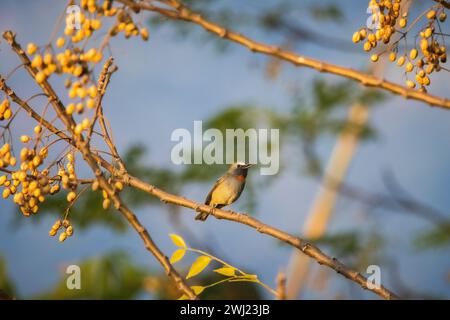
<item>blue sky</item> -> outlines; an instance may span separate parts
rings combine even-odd
[[[219,54],[212,43],[175,38],[168,22],[166,27],[151,31],[150,41],[146,43],[136,40],[125,41],[121,38],[113,40],[113,51],[119,70],[114,76],[104,102],[106,114],[114,131],[114,138],[121,152],[138,141],[149,148],[148,160],[159,166],[175,167],[170,163],[171,133],[176,128],[192,129],[194,120],[205,120],[231,104],[250,103],[280,110],[290,110],[292,100],[287,84],[294,83],[305,89],[314,77],[323,77],[335,82],[336,77],[316,74],[312,71],[285,64],[280,79],[268,80],[263,77],[264,58],[234,45],[224,54]],[[352,164],[347,181],[373,191],[384,191],[381,174],[384,169],[391,168],[401,183],[414,197],[446,212],[450,207],[448,192],[450,185],[450,122],[448,112],[413,101],[393,97],[371,112],[371,122],[379,131],[378,139],[360,146]],[[38,226],[29,218],[19,230],[11,225],[12,215],[16,213],[9,202],[0,200],[0,253],[8,262],[8,271],[22,295],[27,296],[51,287],[61,273],[61,265],[121,248],[128,252],[142,265],[157,269],[158,265],[147,253],[138,237],[132,232],[122,235],[97,227],[81,232],[61,245],[47,235],[51,221],[43,220]],[[366,215],[343,198],[340,202],[330,230],[379,228],[385,237],[389,254],[398,256],[402,278],[413,289],[438,293],[450,298],[450,286],[445,280],[450,268],[448,248],[418,254],[411,246],[412,235],[431,226],[423,220],[390,212],[377,211],[378,216]],[[194,223],[192,212],[183,209],[185,224],[205,242],[212,231],[223,255],[240,267],[254,270],[266,282],[273,285],[277,272],[286,267],[291,250],[248,228],[229,222],[210,219],[204,224]],[[295,152],[284,155],[288,167],[274,183],[258,193],[258,219],[294,234],[299,232],[317,188],[317,183],[298,174],[302,159]],[[17,32],[17,40],[23,44],[28,42],[45,43],[51,33],[54,22],[64,7],[64,1],[49,0],[31,1],[0,1],[0,30],[12,29]],[[138,215],[165,252],[169,253],[174,249],[168,237],[173,230],[163,206],[154,206],[138,210]],[[325,24],[323,30],[346,40],[365,20],[365,1],[345,1],[346,11],[351,19],[336,25]],[[369,57],[362,55],[348,55],[301,44],[298,50],[304,54],[354,68],[363,68]],[[0,45],[0,72],[5,75],[18,62],[3,41]],[[441,73],[433,77],[432,93],[448,97],[448,74]],[[201,201],[208,191],[209,185],[195,185],[185,190],[184,196]],[[19,92],[30,93],[33,88],[20,86],[27,81],[25,73],[18,73],[9,83]],[[325,159],[331,151],[333,139],[322,139],[319,148],[320,155]],[[397,82],[403,82],[402,75],[393,67],[388,67],[385,77]],[[279,40],[251,30],[251,36],[277,44]],[[248,1],[243,10],[257,10],[256,1]],[[335,275],[333,282],[337,287],[346,282]],[[17,131],[25,130],[27,121],[17,123]],[[375,298],[369,292],[362,297]],[[54,84],[61,91],[62,83]],[[241,208],[238,202],[233,208]]]

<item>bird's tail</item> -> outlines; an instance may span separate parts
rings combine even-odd
[[[205,221],[209,215],[210,214],[205,212],[201,212],[199,213],[195,216],[195,220]]]

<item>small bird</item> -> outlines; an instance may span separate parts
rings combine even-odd
[[[245,186],[248,169],[253,165],[239,162],[231,165],[227,172],[223,176],[218,179],[212,189],[206,197],[205,204],[219,209],[235,202],[240,196]],[[205,221],[210,213],[201,212],[194,219]]]

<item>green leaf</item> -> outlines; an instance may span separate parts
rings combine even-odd
[[[174,264],[175,263],[179,261],[184,257],[186,250],[184,249],[179,249],[175,251],[174,252],[170,259],[170,263]]]
[[[168,236],[170,236],[173,242],[176,246],[185,248],[186,246],[185,242],[181,236],[175,234],[171,234]]]
[[[223,267],[218,269],[212,270],[215,272],[225,276],[235,276],[235,273],[236,269],[232,267]]]
[[[190,288],[193,290],[196,295],[198,295],[202,293],[204,291],[205,287],[201,286],[191,286]]]
[[[190,269],[186,278],[187,279],[188,279],[197,275],[200,273],[207,267],[211,260],[211,258],[207,256],[200,256],[195,260]]]

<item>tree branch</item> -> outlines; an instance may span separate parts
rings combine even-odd
[[[440,4],[446,8],[446,9],[450,9],[450,2],[448,2],[444,0],[432,0]]]
[[[209,213],[219,219],[224,219],[244,224],[262,233],[273,237],[295,247],[321,264],[325,265],[366,289],[371,291],[385,299],[398,299],[396,295],[384,287],[374,288],[367,288],[367,279],[362,275],[346,266],[336,259],[326,255],[318,248],[302,239],[265,224],[248,215],[225,210],[215,209],[188,199],[168,193],[127,174],[126,171],[116,172],[115,168],[105,160],[91,151],[82,135],[74,134],[71,118],[64,112],[65,108],[48,82],[42,83],[42,88],[54,104],[57,113],[73,137],[70,138],[65,134],[46,121],[38,114],[24,101],[19,98],[10,88],[6,86],[5,81],[1,77],[0,88],[8,94],[16,103],[27,111],[35,119],[44,125],[47,129],[65,139],[82,153],[83,157],[94,173],[101,187],[113,201],[115,206],[122,214],[141,237],[146,247],[158,260],[168,275],[176,284],[179,289],[192,299],[197,299],[195,294],[173,267],[167,258],[155,244],[147,231],[128,207],[124,205],[118,194],[112,189],[102,172],[100,165],[110,172],[115,177],[123,180],[126,184],[146,192],[158,198],[162,201],[189,208],[198,211]],[[34,77],[35,71],[30,65],[28,57],[16,42],[12,32],[6,32],[4,35],[13,49],[21,58],[30,74]]]
[[[176,271],[167,258],[154,242],[148,232],[131,210],[125,206],[119,196],[110,186],[98,164],[101,158],[93,154],[82,134],[81,136],[74,133],[75,123],[73,118],[66,113],[64,106],[49,83],[45,81],[41,84],[41,88],[48,96],[54,106],[59,119],[66,125],[67,131],[71,133],[72,138],[70,138],[45,120],[38,114],[24,101],[17,96],[12,89],[7,86],[4,79],[0,75],[0,88],[9,96],[30,114],[33,118],[37,120],[52,132],[59,135],[77,148],[82,154],[84,159],[90,167],[98,180],[101,187],[114,202],[116,208],[136,231],[143,241],[147,249],[158,261],[163,267],[166,273],[175,283],[179,290],[185,294],[191,299],[197,299],[197,296],[185,281],[183,277]],[[10,31],[6,31],[3,35],[14,51],[21,59],[25,67],[32,77],[35,78],[36,70],[32,67],[28,57],[15,40],[15,35]],[[108,170],[113,170],[112,174],[114,174],[114,167],[108,164]]]
[[[314,69],[318,71],[332,74],[357,81],[365,86],[379,88],[401,96],[407,99],[411,99],[421,101],[433,106],[450,109],[450,100],[414,90],[356,70],[328,63],[308,57],[303,56],[291,51],[284,50],[279,47],[264,44],[227,29],[202,17],[201,15],[191,11],[179,1],[173,0],[159,1],[170,6],[175,10],[170,10],[152,5],[151,3],[143,1],[137,3],[130,0],[115,0],[124,4],[137,11],[141,9],[149,11],[157,12],[170,18],[190,22],[198,25],[202,27],[206,30],[220,37],[239,44],[247,48],[252,51],[275,57],[292,63],[297,66],[302,66]]]
[[[320,249],[300,238],[265,224],[256,219],[245,214],[213,208],[209,206],[178,196],[168,193],[152,185],[146,183],[135,177],[128,175],[123,175],[124,181],[131,186],[143,191],[158,198],[163,202],[177,205],[192,209],[199,212],[209,213],[217,218],[232,221],[246,225],[256,230],[261,233],[266,234],[284,242],[294,247],[315,260],[320,264],[324,265],[334,270],[345,277],[361,286],[363,288],[371,291],[385,299],[399,299],[396,295],[383,286],[371,289],[367,287],[367,279],[359,273],[351,269],[335,258],[332,258],[323,253]]]

